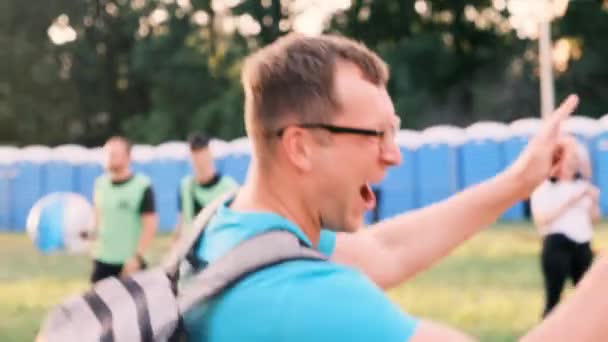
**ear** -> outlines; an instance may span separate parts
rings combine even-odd
[[[310,134],[307,134],[305,130],[297,127],[288,127],[284,132],[281,138],[281,142],[287,158],[296,168],[302,171],[310,171],[312,168],[312,147],[314,142]]]

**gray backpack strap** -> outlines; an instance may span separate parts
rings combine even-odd
[[[166,270],[169,275],[174,275],[178,272],[180,264],[185,258],[190,249],[194,246],[200,235],[210,220],[214,215],[219,207],[231,198],[235,196],[238,190],[235,188],[213,201],[200,212],[197,215],[192,222],[190,229],[184,232],[166,255],[161,263],[161,267]]]
[[[179,314],[185,313],[198,303],[208,300],[247,275],[266,267],[286,261],[299,259],[326,260],[326,256],[313,249],[302,246],[298,238],[290,232],[284,231],[271,231],[246,240],[225,255],[212,262],[203,270],[195,276],[181,289],[178,299]]]

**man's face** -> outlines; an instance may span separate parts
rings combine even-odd
[[[110,172],[114,173],[123,171],[129,167],[130,159],[128,148],[125,142],[118,140],[112,140],[108,141],[104,147],[106,169]]]
[[[399,119],[395,114],[392,102],[385,88],[377,86],[363,79],[358,68],[350,64],[341,64],[337,68],[334,91],[342,109],[333,116],[332,125],[346,127],[381,131],[385,132],[385,137],[320,132],[317,134],[331,134],[329,144],[319,145],[313,155],[313,176],[317,183],[316,190],[322,224],[326,228],[338,231],[355,231],[363,225],[363,216],[365,211],[373,209],[377,203],[370,185],[381,181],[385,175],[386,168],[401,163],[401,155],[394,139],[395,129],[399,127]]]
[[[210,169],[212,165],[213,161],[210,149],[208,148],[200,148],[191,150],[191,155],[192,165],[194,169],[197,173],[200,173]]]

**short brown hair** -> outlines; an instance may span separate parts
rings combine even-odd
[[[111,136],[111,137],[107,139],[106,144],[110,143],[108,142],[116,141],[120,142],[124,145],[126,150],[129,155],[131,154],[132,146],[132,142],[127,137],[118,135],[114,135],[116,136]]]
[[[313,37],[293,33],[281,38],[253,54],[246,59],[242,72],[242,82],[245,93],[245,121],[249,136],[272,136],[285,124],[286,114],[297,115],[296,121],[300,123],[309,122],[327,122],[330,118],[328,112],[339,110],[340,104],[333,93],[335,68],[339,60],[355,64],[361,70],[363,78],[379,86],[385,86],[388,80],[388,67],[378,56],[363,45],[350,39],[335,35],[325,35]]]

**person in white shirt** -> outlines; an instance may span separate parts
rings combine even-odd
[[[590,169],[586,160],[581,154],[581,148],[574,138],[568,136],[569,148],[564,150],[563,162],[557,176],[544,181],[533,193],[531,197],[531,205],[533,220],[543,239],[541,262],[545,288],[545,305],[543,313],[543,318],[558,304],[565,282],[570,277],[575,286],[591,265],[593,258],[593,254],[590,245],[593,233],[593,225],[600,217],[599,200],[599,191],[590,181]]]

